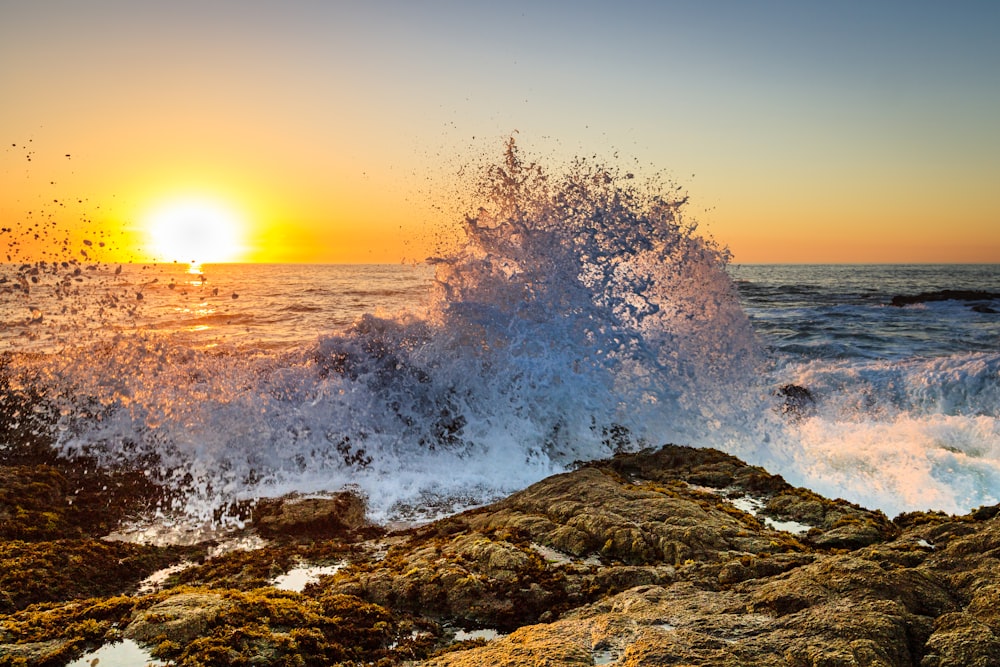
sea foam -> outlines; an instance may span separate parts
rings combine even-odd
[[[178,491],[172,511],[205,520],[235,500],[296,491],[314,492],[352,486],[367,496],[374,517],[382,517],[480,503],[529,484],[575,463],[669,440],[735,447],[764,394],[751,383],[763,359],[726,271],[727,253],[683,216],[685,199],[676,187],[585,160],[551,171],[524,159],[511,141],[500,161],[486,168],[474,187],[479,203],[463,221],[465,243],[431,261],[435,268],[434,293],[426,313],[391,316],[363,315],[352,325],[290,350],[200,349],[148,330],[116,335],[86,349],[68,350],[43,364],[49,397],[59,402],[58,446],[65,455],[93,455],[107,465],[141,466]]]
[[[236,502],[293,492],[318,494],[350,487],[366,497],[374,520],[420,520],[492,500],[580,462],[666,442],[717,447],[819,492],[895,513],[919,508],[960,512],[995,501],[1000,487],[1000,355],[988,352],[881,359],[838,352],[795,355],[763,349],[727,272],[728,253],[685,216],[686,196],[674,185],[585,159],[551,167],[526,159],[511,140],[502,156],[467,186],[468,212],[460,221],[463,242],[428,260],[434,271],[429,302],[406,312],[358,314],[345,326],[342,312],[331,313],[329,327],[290,344],[285,330],[280,345],[255,345],[251,340],[205,342],[180,329],[192,321],[270,322],[322,314],[326,285],[307,286],[307,309],[289,297],[255,296],[252,283],[241,287],[241,309],[270,298],[268,316],[226,310],[205,295],[219,290],[200,276],[186,286],[104,270],[115,292],[96,286],[75,295],[84,313],[87,298],[103,297],[101,314],[131,295],[125,315],[137,322],[133,328],[98,318],[75,343],[63,341],[57,353],[15,355],[6,362],[11,380],[32,388],[50,419],[56,446],[65,456],[92,456],[104,465],[140,468],[173,491],[161,512],[177,522],[239,521],[226,512]],[[800,412],[782,410],[781,385],[806,387],[813,403]],[[160,321],[142,315],[156,298],[167,299]],[[186,299],[197,297],[206,313],[193,315]],[[137,285],[149,296],[136,306]]]

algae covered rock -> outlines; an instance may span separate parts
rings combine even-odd
[[[161,548],[89,539],[44,542],[0,541],[0,612],[10,612],[38,602],[53,602],[94,597],[120,595],[132,589],[143,579],[155,571],[179,559],[184,550]]]
[[[124,636],[137,641],[151,644],[166,641],[185,645],[205,633],[212,623],[223,613],[232,609],[233,601],[217,593],[201,592],[174,595],[137,614],[125,629]]]
[[[495,667],[520,667],[527,665],[589,666],[594,664],[591,642],[585,627],[563,624],[524,626],[508,636],[491,642],[484,646],[444,654],[424,662],[425,667],[480,667],[484,665]]]
[[[63,665],[87,649],[124,636],[148,644],[157,658],[179,665],[247,664],[416,666],[617,664],[621,666],[706,665],[813,667],[941,667],[1000,664],[1000,510],[985,507],[961,518],[932,512],[904,514],[895,520],[846,502],[824,498],[719,451],[669,446],[591,463],[542,481],[494,504],[387,535],[367,523],[362,499],[345,493],[326,498],[292,497],[258,503],[252,526],[271,541],[206,559],[207,544],[191,552],[100,541],[88,530],[108,524],[95,493],[86,503],[91,520],[74,525],[75,472],[34,462],[13,474],[3,508],[7,515],[52,520],[29,535],[19,523],[0,544],[0,665]],[[298,592],[275,589],[274,577],[302,564],[347,564]],[[170,578],[161,592],[127,596],[148,573],[183,558],[198,562]],[[455,641],[450,628],[493,628],[508,633],[493,640]],[[793,534],[776,528],[778,520],[805,524],[809,531]]]
[[[71,652],[73,641],[56,639],[47,641],[31,642],[19,644],[0,644],[0,664],[14,664],[37,665],[58,662]]]
[[[367,520],[365,503],[363,499],[351,492],[340,492],[324,498],[304,498],[293,496],[261,501],[254,510],[254,526],[263,536],[300,538],[307,537],[345,537],[376,534],[380,531]]]
[[[48,465],[32,466],[17,465],[0,468],[0,537],[7,539],[50,539],[62,537],[79,537],[82,531],[72,520],[70,511],[69,484],[65,476],[56,469]]]
[[[974,620],[963,614],[949,614],[937,619],[933,633],[928,639],[925,647],[926,653],[920,665],[922,667],[986,667],[1000,664],[1000,635],[989,625]]]
[[[450,539],[419,531],[392,547],[383,559],[373,563],[357,564],[345,568],[327,584],[331,591],[356,595],[377,604],[420,613],[436,618],[456,618],[475,625],[514,627],[551,609],[558,609],[565,604],[565,593],[561,587],[564,577],[558,569],[549,569],[540,555],[525,545],[517,545],[480,534],[461,534]]]
[[[804,548],[786,535],[777,535],[749,515],[708,494],[702,493],[685,484],[661,484],[639,479],[630,480],[610,470],[595,465],[546,479],[490,507],[490,511],[471,514],[467,519],[471,528],[483,531],[505,532],[577,556],[596,555],[608,560],[637,565],[681,564],[688,560],[709,561],[726,560],[733,554],[796,550]]]

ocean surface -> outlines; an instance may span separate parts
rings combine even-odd
[[[0,371],[5,399],[30,397],[29,409],[7,410],[8,428],[50,438],[61,455],[95,457],[102,465],[137,467],[179,492],[154,520],[215,521],[232,501],[297,492],[309,494],[352,488],[366,496],[374,519],[416,520],[487,502],[583,461],[667,442],[717,447],[822,493],[895,514],[915,509],[960,512],[1000,501],[1000,314],[997,300],[931,302],[892,307],[892,297],[954,288],[1000,292],[1000,265],[765,266],[729,264],[726,251],[682,221],[679,202],[633,189],[631,177],[586,172],[536,189],[522,172],[519,192],[505,187],[465,225],[467,244],[423,265],[150,265],[56,261],[0,265]],[[529,169],[507,159],[507,172]]]

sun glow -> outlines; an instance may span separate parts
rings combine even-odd
[[[151,244],[150,253],[155,260],[185,262],[196,264],[240,261],[245,254],[244,237],[245,223],[233,210],[220,202],[204,199],[186,199],[170,201],[154,209],[145,217],[144,226]]]

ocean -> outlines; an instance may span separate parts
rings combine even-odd
[[[6,439],[0,447],[15,447],[25,434],[46,439],[62,456],[92,456],[100,465],[139,468],[176,492],[149,522],[239,522],[223,510],[234,502],[289,493],[322,494],[349,487],[365,496],[376,521],[417,521],[488,502],[584,461],[669,442],[722,449],[818,492],[895,514],[912,510],[964,511],[1000,501],[1000,303],[989,297],[892,305],[893,296],[947,290],[1000,291],[999,265],[740,265],[679,215],[682,203],[632,188],[632,176],[583,171],[560,183],[503,188],[465,225],[466,244],[418,265],[154,265],[52,261],[0,265],[0,366]]]

